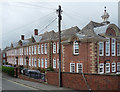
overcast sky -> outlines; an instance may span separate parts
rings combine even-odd
[[[2,37],[2,48],[5,48],[6,46],[10,46],[11,42],[13,43],[19,40],[20,40],[20,36],[23,34],[25,35],[25,39],[26,38],[32,37],[30,36],[33,35],[33,31],[36,27],[39,31],[39,33],[43,33],[47,31],[51,31],[52,30],[57,31],[57,19],[56,21],[55,19],[57,18],[56,10],[58,7],[58,5],[61,5],[63,11],[62,16],[62,29],[66,29],[71,27],[73,26],[77,26],[81,29],[88,23],[92,20],[93,21],[98,22],[102,22],[101,16],[103,15],[104,11],[104,6],[108,7],[107,8],[107,11],[109,14],[110,15],[109,20],[110,22],[115,24],[118,25],[118,3],[116,0],[114,1],[106,2],[108,1],[103,2],[99,1],[97,2],[93,1],[89,2],[85,0],[85,2],[81,1],[79,1],[73,2],[76,0],[69,0],[62,2],[64,1],[59,2],[54,0],[50,1],[46,0],[36,0],[36,2],[33,2],[30,0],[30,2],[23,0],[25,1],[19,0],[15,0],[17,1],[12,0],[11,2],[9,1],[0,2],[0,11],[3,11],[1,12],[0,13],[0,25],[1,23],[0,27],[2,31],[0,33],[0,37]],[[53,20],[55,20],[53,23],[51,23]]]

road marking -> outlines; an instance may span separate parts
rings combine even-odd
[[[14,81],[9,80],[5,78],[2,78],[8,81],[22,86],[25,87],[29,88],[33,90],[40,90],[35,88],[34,88],[21,83],[18,83]]]

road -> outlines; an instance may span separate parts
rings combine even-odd
[[[37,90],[37,89],[24,85],[10,80],[3,78],[2,79],[2,89],[5,90]]]

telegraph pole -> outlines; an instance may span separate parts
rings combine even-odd
[[[58,24],[59,38],[59,87],[62,87],[62,82],[61,69],[61,21],[62,19],[61,12],[64,12],[61,10],[61,6],[59,4],[59,9],[56,10],[56,11],[58,14]]]

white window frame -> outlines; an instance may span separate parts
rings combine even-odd
[[[79,53],[79,43],[76,41],[74,41],[73,44],[73,53],[74,55],[78,55]],[[78,50],[78,52],[75,51]]]
[[[29,47],[27,47],[27,54],[28,56]]]
[[[31,55],[31,46],[29,46],[29,55]]]
[[[34,47],[34,54],[36,54],[36,44]]]
[[[99,56],[104,56],[104,42],[99,42]],[[100,48],[100,44],[102,44],[102,48]],[[101,49],[102,53],[100,55],[100,51]]]
[[[54,57],[53,62],[53,67],[55,70],[56,66],[56,59]]]
[[[120,43],[117,43],[117,56],[120,56]]]
[[[106,63],[106,66],[105,64],[106,68],[105,69],[106,73],[110,73],[110,63]],[[108,70],[107,71],[107,69],[108,69]]]
[[[41,64],[40,63],[40,59],[38,59],[38,66],[39,68]]]
[[[32,58],[32,67],[34,64],[34,58]]]
[[[102,74],[104,73],[104,63],[100,63],[99,66],[99,73]],[[102,72],[100,72],[100,68],[102,68]]]
[[[112,72],[116,72],[116,63],[114,61],[112,64]]]
[[[77,73],[79,73],[83,73],[83,65],[82,63],[77,63]],[[79,72],[79,71],[80,68],[82,70],[81,72]],[[81,67],[79,68],[78,65],[80,64]]]
[[[44,68],[44,61],[42,57],[41,62],[41,67]]]
[[[47,53],[47,42],[44,46],[45,52],[46,55]]]
[[[34,53],[34,46],[32,46],[32,56]]]
[[[117,71],[120,72],[120,62],[117,62]]]
[[[47,68],[47,59],[45,57],[45,68]]]
[[[41,46],[41,54],[43,54],[44,45],[42,43]]]
[[[116,53],[115,52],[116,52],[116,39],[114,38],[111,39],[111,46],[112,46],[112,48],[111,48],[111,54],[112,54],[112,56],[115,56]],[[112,42],[112,40],[114,40],[114,42]],[[114,49],[114,52],[113,52]],[[113,46],[115,46],[113,47]],[[113,54],[114,53],[114,54]]]
[[[40,54],[40,45],[38,45],[38,54]]]
[[[70,63],[70,72],[72,72],[71,68],[72,69],[71,67],[73,64],[74,68],[74,73],[75,71],[75,63]]]
[[[34,65],[36,68],[37,64],[37,60],[35,56],[34,61]]]
[[[106,45],[106,49],[105,47],[106,51],[105,49],[106,52],[106,56],[110,56],[110,38],[107,38]]]
[[[31,66],[31,58],[29,58],[29,66]]]
[[[56,53],[56,43],[54,41],[53,46],[53,53]]]
[[[59,53],[59,42],[57,42],[57,53]]]

